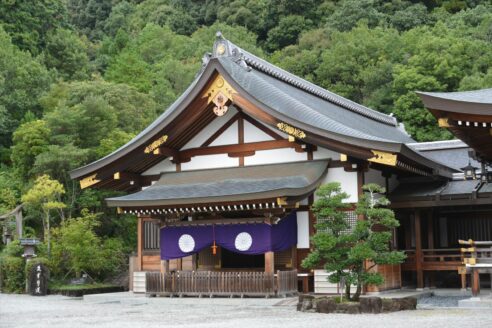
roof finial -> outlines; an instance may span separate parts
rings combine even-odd
[[[217,31],[216,34],[216,40],[223,40],[225,39],[222,34],[221,31]]]
[[[226,56],[230,55],[229,42],[225,39],[220,31],[216,31],[216,39],[214,43],[214,47],[213,54],[214,57]]]

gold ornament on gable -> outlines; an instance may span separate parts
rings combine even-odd
[[[291,126],[285,123],[281,122],[277,124],[277,128],[282,131],[288,134],[293,137],[300,139],[304,139],[306,136],[305,132],[297,128]]]
[[[206,98],[208,103],[214,103],[215,107],[213,108],[213,112],[218,116],[222,116],[227,113],[228,107],[226,104],[229,100],[233,102],[233,95],[237,93],[231,86],[222,76],[218,75],[210,86],[205,92],[203,97]]]

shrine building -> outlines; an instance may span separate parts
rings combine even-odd
[[[316,219],[310,209],[316,197],[314,192],[321,184],[337,181],[350,196],[348,200],[354,207],[362,192],[362,184],[376,183],[385,187],[401,226],[394,231],[392,248],[406,251],[408,258],[404,264],[375,267],[386,279],[382,286],[368,288],[375,291],[412,286],[422,288],[428,286],[462,286],[463,276],[458,275],[459,260],[458,239],[492,239],[492,184],[488,185],[486,168],[492,159],[492,91],[488,90],[484,102],[479,94],[456,93],[450,94],[420,93],[424,103],[439,120],[440,125],[451,130],[460,140],[424,143],[416,143],[394,117],[376,111],[344,98],[285,71],[237,46],[218,33],[212,52],[203,56],[203,64],[195,79],[179,98],[159,117],[131,141],[107,156],[71,172],[71,177],[80,181],[81,187],[125,191],[126,195],[107,199],[108,206],[117,208],[118,213],[136,214],[138,222],[138,253],[132,265],[134,291],[145,291],[153,272],[169,273],[169,279],[190,278],[185,294],[197,294],[214,279],[228,279],[227,273],[235,272],[242,279],[230,284],[247,284],[244,294],[272,294],[291,289],[320,292],[336,292],[338,287],[327,282],[324,270],[305,270],[299,265],[310,251],[310,238],[315,232]],[[277,279],[274,285],[252,286],[262,279]],[[227,294],[230,287],[216,283],[216,294]],[[358,218],[354,211],[348,211],[348,219],[353,226]],[[471,175],[465,175],[468,165],[476,167]]]

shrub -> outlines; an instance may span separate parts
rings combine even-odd
[[[2,292],[13,293],[23,293],[25,286],[24,265],[24,259],[20,257],[8,256],[2,256],[0,259],[0,277],[2,289]]]

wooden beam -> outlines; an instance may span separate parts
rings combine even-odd
[[[244,121],[242,117],[239,117],[238,120],[238,144],[240,144],[240,145],[244,144],[244,136],[245,138],[244,131]],[[239,157],[239,166],[244,166],[244,155]],[[254,152],[251,151],[247,154],[252,154],[250,156],[254,155]]]
[[[297,143],[291,143],[286,140],[275,140],[271,141],[266,141],[238,144],[225,145],[215,146],[203,148],[194,148],[188,149],[181,151],[177,154],[176,158],[173,158],[173,162],[180,162],[189,161],[192,157],[199,156],[222,154],[236,154],[240,152],[247,152],[256,151],[277,149],[286,148],[297,148],[302,149],[302,145]]]
[[[423,268],[422,269],[423,262],[422,241],[421,236],[421,218],[420,211],[416,209],[414,218],[415,230],[415,240],[416,246],[415,259],[416,263],[417,281],[417,289],[424,289]]]

